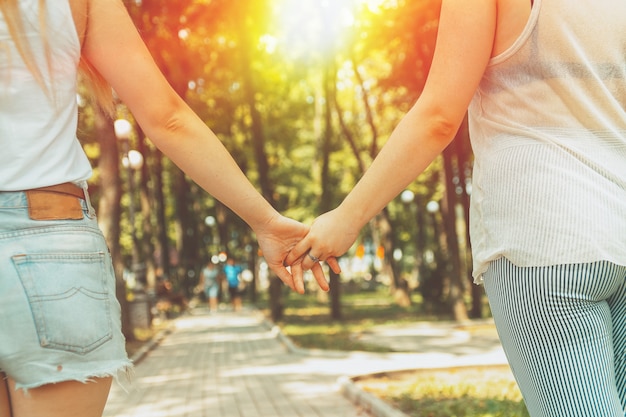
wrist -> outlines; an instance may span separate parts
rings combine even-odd
[[[255,233],[261,232],[270,228],[271,226],[281,215],[268,203],[266,207],[260,208],[256,206],[254,211],[254,215],[247,219],[246,220],[247,223]]]
[[[346,220],[344,224],[347,228],[354,230],[359,231],[368,223],[371,218],[368,218],[364,210],[362,205],[355,204],[351,204],[351,201],[349,199],[345,199],[336,209],[339,218]]]

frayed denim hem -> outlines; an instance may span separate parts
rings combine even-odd
[[[116,384],[120,386],[125,392],[128,392],[128,388],[134,375],[134,368],[133,364],[129,359],[122,364],[108,369],[106,368],[87,374],[89,375],[84,377],[76,376],[77,377],[66,376],[62,378],[40,381],[35,383],[23,384],[16,380],[15,387],[16,390],[23,390],[25,394],[31,389],[39,388],[46,385],[74,381],[85,383],[95,382],[98,379],[112,377]]]

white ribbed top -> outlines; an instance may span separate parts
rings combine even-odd
[[[46,95],[23,62],[9,34],[4,19],[0,13],[0,191],[14,191],[61,183],[69,181],[79,183],[89,178],[91,174],[91,167],[76,137],[77,117],[77,98],[76,86],[77,66],[80,56],[80,47],[68,0],[46,1],[48,12],[46,18],[48,30],[47,38],[51,49],[51,68],[49,72],[39,27],[37,0],[19,0],[24,18],[25,34],[49,87],[50,94]]]
[[[606,260],[626,266],[626,29],[626,1],[596,0],[592,2],[576,2],[569,0],[535,0],[530,19],[522,35],[510,49],[492,59],[469,108],[470,132],[475,158],[471,210],[471,233],[475,282],[480,283],[490,261],[504,256],[518,266],[543,266]]]

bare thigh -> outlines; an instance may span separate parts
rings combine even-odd
[[[0,372],[0,417],[11,417],[10,404],[8,394],[8,387],[5,374]]]
[[[101,417],[110,390],[112,378],[98,378],[92,382],[84,383],[72,381],[46,385],[38,388],[30,389],[25,394],[23,390],[15,391],[15,383],[10,378],[8,382],[9,390],[11,394],[11,402],[13,409],[13,415],[6,414],[7,417],[28,417],[32,416],[53,417]],[[1,410],[0,408],[0,417],[4,417]],[[2,400],[0,396],[0,407]]]

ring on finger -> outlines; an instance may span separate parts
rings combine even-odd
[[[319,258],[314,256],[309,252],[307,254],[310,259],[314,262],[319,262]]]

